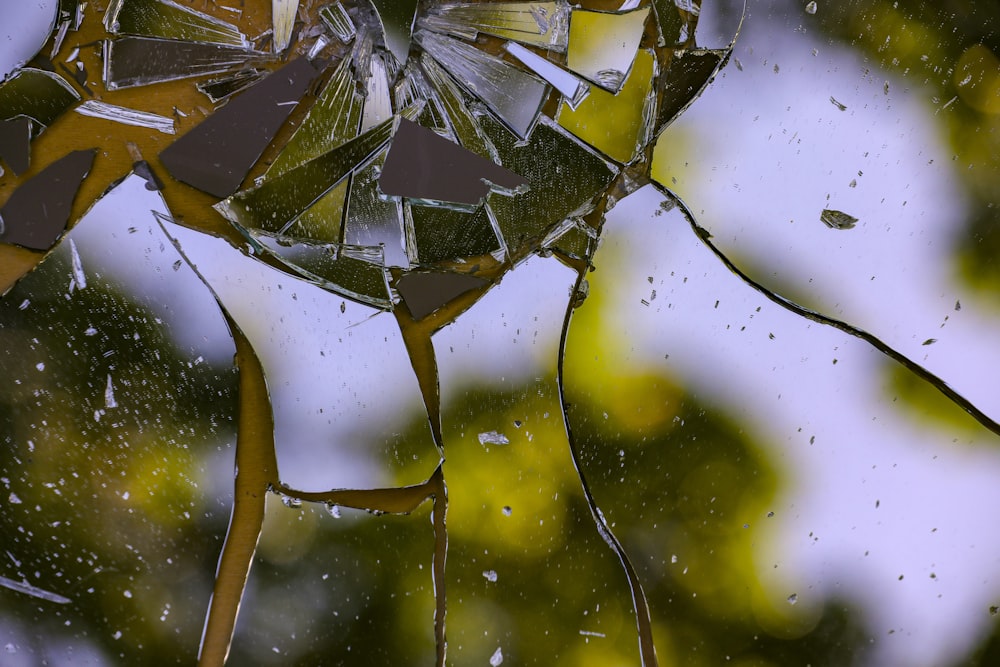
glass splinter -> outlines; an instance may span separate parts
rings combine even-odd
[[[381,194],[378,185],[379,174],[384,166],[387,151],[384,150],[368,164],[357,170],[352,178],[348,204],[344,218],[344,242],[351,245],[383,247],[385,265],[408,268],[409,262],[405,249],[403,226],[402,202],[397,199],[388,199]]]
[[[308,60],[300,57],[276,71],[234,99],[160,153],[161,161],[173,177],[219,198],[227,197],[237,190],[245,177],[318,74]]]
[[[396,288],[414,320],[420,320],[459,296],[473,290],[482,288],[489,284],[486,280],[474,276],[448,272],[420,272],[405,273],[396,283]]]
[[[716,50],[687,50],[674,57],[661,83],[663,93],[659,108],[656,133],[662,132],[664,128],[697,98],[698,94],[710,81],[729,53],[730,49],[720,49]]]
[[[406,209],[408,224],[412,229],[414,263],[423,265],[456,260],[488,254],[501,256],[502,248],[494,229],[491,212],[487,204],[471,212],[467,212],[448,208],[424,206],[408,203]]]
[[[601,87],[615,93],[621,88],[631,68],[638,49],[649,13],[649,6],[638,9],[619,13],[591,11],[576,8],[571,13],[566,67]]]
[[[217,103],[233,95],[258,82],[267,75],[268,71],[255,68],[251,68],[196,84],[197,89],[208,96],[212,103]]]
[[[514,42],[508,42],[505,46],[507,51],[534,72],[543,78],[562,94],[571,108],[575,109],[579,104],[590,93],[590,86],[572,74],[526,48]]]
[[[391,137],[393,121],[390,119],[368,132],[322,155],[280,175],[263,181],[259,186],[240,192],[214,206],[226,218],[246,228],[253,228],[282,234],[289,224],[355,169],[364,163],[385,145]]]
[[[168,0],[112,0],[104,17],[104,27],[111,33],[234,46],[249,49],[251,45],[244,34],[234,25]]]
[[[0,210],[0,241],[38,250],[46,250],[54,244],[66,228],[72,204],[80,185],[91,169],[97,149],[75,151],[58,160],[18,187]]]
[[[567,29],[570,6],[564,2],[513,2],[509,3],[458,3],[438,5],[430,10],[427,16],[419,22],[420,27],[474,41],[480,32],[558,52],[565,52],[567,45]]]
[[[489,158],[495,163],[500,164],[496,149],[486,137],[478,121],[465,104],[461,92],[454,82],[432,58],[425,54],[421,59],[421,67],[445,109],[452,128],[459,141],[464,147],[481,156]]]
[[[522,139],[526,138],[536,123],[548,94],[548,85],[540,79],[500,59],[482,52],[474,47],[450,38],[421,30],[415,37],[421,46],[470,93],[481,99],[494,114],[513,132]]]
[[[361,128],[361,132],[365,132],[386,120],[392,116],[391,96],[389,88],[389,76],[386,66],[386,62],[380,54],[373,54],[369,60],[370,68],[367,78],[367,93],[365,100]]]
[[[103,78],[105,86],[109,91],[223,72],[243,66],[249,59],[261,55],[243,48],[152,38],[128,36],[105,41]]]
[[[386,47],[400,63],[405,63],[408,57],[412,32],[418,4],[417,0],[371,0],[382,25]]]
[[[356,29],[354,24],[344,7],[340,2],[335,2],[320,9],[319,16],[328,30],[344,44],[348,43],[356,36]]]
[[[651,93],[657,72],[656,56],[652,51],[643,49],[638,53],[627,78],[617,95],[596,87],[591,96],[574,110],[565,104],[560,110],[558,117],[559,124],[619,163],[627,163],[638,157],[650,139],[654,121],[654,97]]]
[[[156,114],[105,103],[95,100],[88,100],[75,108],[75,112],[85,116],[100,118],[128,125],[153,129],[166,134],[174,134],[174,119]]]
[[[74,104],[79,101],[80,97],[68,82],[57,74],[34,68],[24,68],[0,85],[0,119],[9,119],[19,116],[27,116],[39,124],[40,128],[33,128],[36,135],[41,128],[49,126],[63,113]]]
[[[0,121],[0,160],[4,161],[17,176],[27,171],[30,165],[30,154],[31,120],[25,115],[8,120]]]
[[[274,53],[282,53],[289,45],[300,0],[272,0],[272,14],[274,49]]]
[[[529,182],[517,174],[469,151],[429,130],[403,118],[393,139],[379,182],[382,191],[387,194],[424,200],[448,202],[477,206],[489,192],[491,183],[508,192],[523,188]]]

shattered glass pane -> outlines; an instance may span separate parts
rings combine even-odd
[[[649,7],[615,13],[589,11],[575,8],[571,13],[566,67],[612,93],[617,93],[628,76],[637,53],[649,13]]]
[[[137,86],[144,86],[168,81],[218,73],[245,66],[253,55],[242,47],[221,47],[221,46],[143,37],[122,37],[105,40],[103,81],[108,90],[115,90]]]
[[[432,7],[420,21],[420,27],[447,34],[472,40],[482,33],[559,52],[566,51],[569,8],[566,2],[549,2],[469,3],[443,3]]]
[[[104,17],[104,25],[110,33],[227,45],[248,49],[250,44],[246,37],[236,26],[168,0],[112,0]]]

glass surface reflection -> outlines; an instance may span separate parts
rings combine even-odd
[[[1000,567],[992,534],[999,407],[989,378],[998,356],[993,234],[998,151],[992,150],[996,53],[993,8],[947,9],[906,2],[764,2],[743,23],[738,2],[566,3],[183,3],[122,0],[105,11],[60,2],[52,44],[20,71],[42,83],[27,99],[0,82],[0,202],[7,203],[62,157],[103,146],[68,206],[71,230],[47,255],[0,245],[0,280],[3,347],[3,520],[14,540],[0,571],[1,627],[12,664],[194,662],[208,608],[201,663],[260,664],[889,664],[993,664]],[[432,180],[397,191],[381,178],[408,121],[477,156],[484,171],[505,170],[529,185],[486,178],[475,197],[455,198]],[[152,39],[171,42],[156,58],[121,57],[123,47]],[[120,124],[131,112],[154,114],[177,135]],[[95,107],[94,93],[119,111],[92,119],[65,110]],[[265,106],[273,113],[265,132],[249,139]],[[4,215],[4,235],[29,216]],[[242,152],[226,163],[223,144]]]

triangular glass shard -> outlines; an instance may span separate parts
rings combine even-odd
[[[560,125],[619,163],[629,163],[640,155],[652,136],[655,97],[652,93],[657,70],[656,56],[651,50],[644,49],[639,51],[627,78],[616,95],[596,87],[590,96],[574,110],[566,104],[562,105],[557,118]]]
[[[300,0],[272,0],[273,47],[275,53],[282,53],[289,47]]]
[[[466,105],[462,95],[454,81],[429,55],[425,54],[421,58],[420,65],[444,109],[452,130],[461,145],[473,152],[501,165],[496,149],[486,137],[478,121]]]
[[[103,20],[106,30],[113,34],[122,34],[193,42],[225,45],[250,49],[251,45],[244,34],[234,25],[211,16],[168,0],[111,0]]]
[[[251,68],[224,76],[197,83],[196,88],[210,98],[212,103],[218,103],[256,83],[266,76],[268,71],[256,68]]]
[[[80,185],[89,172],[96,154],[96,149],[72,152],[48,166],[18,187],[0,209],[0,242],[11,243],[38,250],[46,250],[56,242],[66,228],[73,202]]]
[[[405,273],[397,282],[395,287],[414,320],[420,320],[442,307],[454,299],[470,291],[484,288],[490,284],[487,280],[478,277],[459,273],[418,271]]]
[[[80,4],[80,0],[60,0],[59,5],[59,12],[56,31],[49,57],[51,60],[55,60],[67,35],[70,30],[78,30],[83,20],[83,10],[87,3]]]
[[[319,12],[320,18],[329,31],[344,44],[349,43],[356,36],[356,28],[354,23],[341,2],[339,1],[322,7]]]
[[[29,170],[30,161],[31,119],[26,116],[20,116],[7,120],[0,120],[0,160],[4,161],[17,176]]]
[[[528,191],[512,197],[491,197],[489,201],[508,249],[515,261],[523,257],[547,235],[552,228],[568,217],[581,216],[593,209],[596,197],[605,192],[619,170],[593,149],[577,139],[545,117],[538,123],[528,142],[521,144],[490,117],[484,114],[479,120],[498,151],[505,167],[527,178],[530,187]],[[561,165],[555,175],[553,165]]]
[[[256,187],[242,191],[215,205],[216,210],[232,222],[249,229],[258,229],[275,233],[283,233],[292,222],[343,179],[373,156],[388,142],[392,134],[393,119],[389,119],[373,129],[338,147],[282,174],[266,180]]]
[[[575,109],[590,92],[590,86],[579,78],[530,50],[514,42],[508,42],[505,46],[506,50],[523,64],[544,79],[561,93],[571,108]]]
[[[245,177],[294,108],[318,73],[307,59],[299,58],[274,72],[220,109],[160,153],[160,159],[174,178],[220,198],[227,197],[237,190]]]
[[[718,49],[716,50],[686,50],[679,55],[675,55],[663,77],[661,85],[663,92],[659,107],[656,129],[657,135],[696,99],[703,89],[708,85],[732,49]]]
[[[388,286],[388,277],[381,248],[330,243],[326,244],[255,232],[251,237],[257,244],[276,257],[293,272],[315,283],[324,289],[376,308],[387,310],[391,308]]]
[[[480,51],[474,47],[447,37],[421,30],[415,37],[421,46],[470,93],[482,100],[490,110],[519,138],[524,139],[529,135],[537,120],[548,94],[548,85],[540,79],[500,59]]]
[[[419,27],[475,41],[479,32],[557,52],[565,52],[567,45],[569,6],[565,1],[548,2],[472,3],[448,3],[432,7],[419,23]]]
[[[284,231],[284,235],[297,239],[308,240],[320,243],[339,243],[343,241],[343,219],[350,191],[351,176],[342,180],[306,210]]]
[[[27,116],[39,124],[40,128],[33,128],[36,132],[52,123],[71,106],[80,100],[80,96],[65,79],[54,73],[34,68],[24,68],[0,84],[0,119],[10,119],[19,116]]]
[[[105,41],[103,81],[108,91],[218,73],[244,66],[250,58],[261,56],[244,48],[141,37],[127,36]]]
[[[494,227],[495,223],[488,205],[483,205],[471,213],[449,208],[414,205],[408,201],[406,208],[408,225],[412,228],[414,263],[424,265],[457,260],[488,254],[499,255],[502,249]]]
[[[567,67],[597,85],[613,93],[618,92],[625,80],[636,56],[650,11],[648,7],[622,12],[605,12],[574,9],[571,13],[567,54]]]
[[[365,99],[358,90],[351,72],[349,58],[344,58],[338,65],[300,126],[285,145],[265,174],[265,179],[279,175],[333,149],[358,135]]]
[[[357,170],[352,179],[347,210],[344,219],[344,242],[351,245],[375,247],[382,246],[384,254],[384,261],[387,266],[408,267],[409,261],[406,253],[403,223],[402,202],[397,199],[388,199],[380,195],[378,177],[383,169],[388,151],[384,150],[370,162]]]
[[[367,94],[365,100],[361,126],[361,132],[365,132],[392,117],[392,102],[389,87],[389,75],[386,68],[386,63],[381,54],[375,52],[369,60],[370,70],[366,78],[367,88]]]
[[[528,185],[523,177],[440,136],[432,130],[420,126],[403,118],[392,141],[387,159],[379,180],[379,186],[385,194],[427,201],[435,201],[478,206],[491,189],[491,184],[501,192],[512,193]]]
[[[412,32],[415,19],[418,0],[371,0],[380,20],[384,34],[384,39],[386,47],[400,63],[405,63],[408,57]]]
[[[579,260],[589,260],[597,245],[598,237],[597,231],[580,218],[571,218],[566,220],[554,229],[550,233],[542,243],[543,247],[561,252],[571,258]]]
[[[406,65],[399,80],[393,89],[394,108],[401,109],[422,102],[425,108],[416,121],[422,126],[432,129],[449,138],[456,139],[447,119],[447,114],[415,60],[411,60]]]

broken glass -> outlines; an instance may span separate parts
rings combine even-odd
[[[155,38],[125,36],[105,41],[103,82],[108,91],[218,73],[246,66],[254,54],[241,47],[225,47],[214,45]]]
[[[289,46],[291,39],[300,0],[272,0],[273,44],[275,53],[283,53]]]
[[[175,133],[174,126],[174,119],[160,115],[105,103],[94,100],[88,100],[75,107],[74,111],[82,115],[100,118],[128,125],[153,129],[162,133],[171,135]]]
[[[625,82],[637,53],[649,13],[648,7],[620,12],[602,12],[573,9],[570,18],[566,66],[571,70],[612,93],[617,93]]]
[[[325,6],[320,10],[319,15],[324,24],[332,34],[338,38],[342,43],[347,44],[352,40],[356,34],[356,28],[348,13],[341,2],[337,2]]]
[[[468,3],[443,3],[430,8],[425,16],[420,19],[419,26],[433,31],[473,40],[482,33],[558,52],[565,52],[567,43],[567,30],[569,19],[569,6],[564,2],[550,2]]]
[[[249,49],[251,45],[244,34],[234,25],[168,0],[112,0],[104,16],[104,25],[109,33],[224,45]]]
[[[213,103],[220,102],[254,84],[267,75],[266,70],[255,68],[245,69],[233,74],[197,83],[197,89],[206,94]]]
[[[48,39],[56,23],[59,3],[54,0],[45,1],[21,5],[6,3],[0,10],[0,83],[39,52]]]

